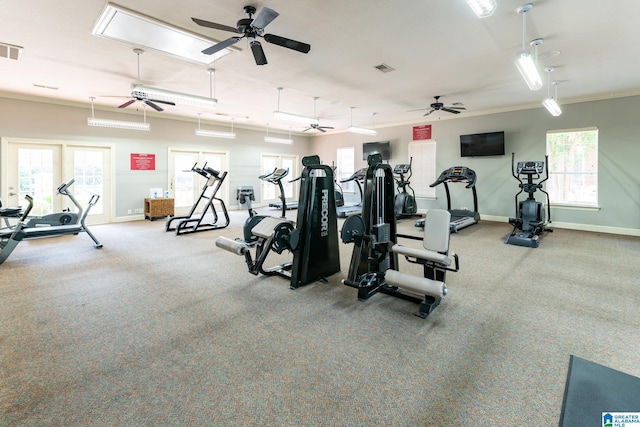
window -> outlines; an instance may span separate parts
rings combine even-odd
[[[345,183],[340,183],[341,180],[351,177],[355,171],[354,168],[354,147],[348,148],[338,148],[337,153],[336,176],[335,175],[336,180],[341,186],[344,192],[355,193],[355,183],[352,181]]]
[[[558,204],[580,206],[590,206],[594,207],[598,205],[598,128],[587,128],[587,129],[547,131],[546,143],[548,156],[549,178],[547,185],[551,204]]]

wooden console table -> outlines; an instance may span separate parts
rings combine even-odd
[[[144,201],[144,211],[145,219],[149,219],[153,221],[154,219],[167,217],[170,216],[174,216],[174,199],[172,198],[161,199],[145,198]]]

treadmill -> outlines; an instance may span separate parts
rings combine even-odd
[[[477,177],[475,171],[467,167],[461,166],[456,166],[443,171],[435,182],[429,186],[434,187],[443,183],[445,189],[447,200],[447,210],[451,213],[450,231],[455,233],[461,229],[480,222],[480,215],[478,211],[477,193],[475,185]],[[451,203],[450,192],[448,182],[461,183],[467,182],[466,188],[472,190],[474,207],[473,210],[463,209],[451,209]],[[424,218],[413,223],[417,227],[424,228]]]
[[[355,181],[358,187],[360,195],[360,199],[362,202],[363,192],[362,183],[366,176],[367,171],[368,167],[364,167],[355,172],[348,178],[341,180],[340,183],[346,183],[351,181]],[[360,202],[354,205],[344,205],[336,208],[338,218],[345,218],[350,215],[355,214],[361,213],[362,209],[362,203]]]
[[[268,205],[271,207],[283,210],[283,211],[297,209],[298,207],[298,201],[286,201],[284,190],[281,180],[288,175],[289,171],[288,169],[280,168],[276,168],[273,172],[263,175],[259,176],[260,179],[274,184],[278,186],[280,191],[280,202],[272,202]],[[296,180],[290,181],[292,182]]]

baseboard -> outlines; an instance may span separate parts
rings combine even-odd
[[[584,224],[561,222],[554,222],[549,223],[550,228],[568,229],[573,230],[603,233],[632,236],[640,236],[640,229],[621,228],[619,227],[604,226],[589,224]],[[481,220],[487,221],[502,222],[508,223],[508,217],[504,217],[480,214],[481,216]]]

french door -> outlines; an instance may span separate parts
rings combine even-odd
[[[206,183],[206,178],[192,171],[194,165],[201,169],[205,165],[223,174],[227,170],[228,160],[228,156],[226,152],[191,151],[169,149],[169,154],[168,177],[170,197],[174,197],[174,209],[176,215],[184,215],[188,213],[198,199]],[[221,199],[228,205],[228,183],[225,179],[216,196]],[[208,200],[201,200],[195,212],[200,212],[204,207]]]
[[[271,172],[278,168],[289,169],[288,175],[281,181],[284,188],[284,194],[287,201],[293,201],[298,199],[298,181],[290,182],[298,177],[298,156],[274,155],[265,154],[261,156],[261,166],[264,175]],[[280,195],[280,191],[278,186],[262,180],[262,186],[261,190],[262,198],[262,204],[267,204],[271,202],[279,202]]]
[[[68,197],[56,193],[57,188],[63,183],[75,179],[69,190],[84,210],[94,193],[99,196],[97,204],[92,207],[87,218],[87,224],[108,223],[111,217],[111,147],[71,144],[55,142],[23,140],[2,138],[2,196],[4,206],[26,206],[25,195],[33,196],[34,207],[29,215],[40,216],[68,209],[73,212],[78,209]]]

